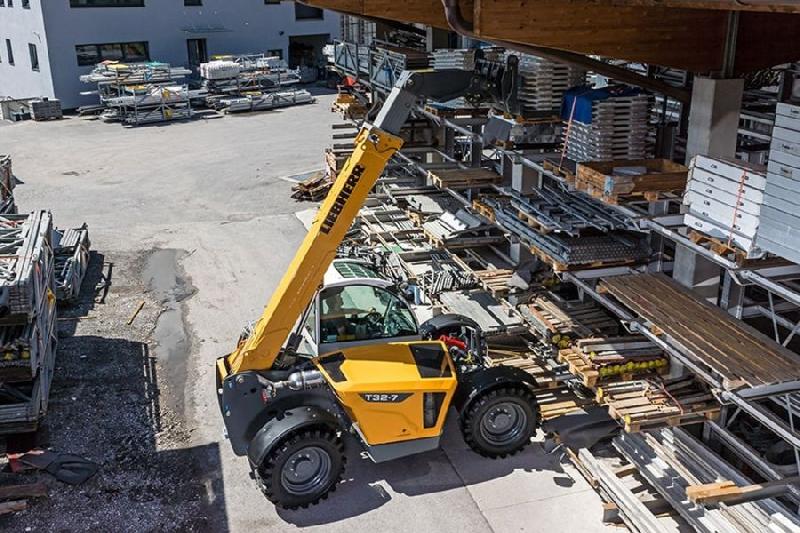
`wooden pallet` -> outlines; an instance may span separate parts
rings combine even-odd
[[[756,266],[760,267],[785,266],[791,265],[792,263],[780,257],[769,256],[758,259],[748,259],[745,251],[733,244],[721,239],[709,236],[697,230],[690,230],[687,237],[694,243],[707,249],[719,256],[734,262],[740,267],[752,267]]]
[[[472,205],[473,208],[477,213],[493,223],[497,222],[496,221],[494,210],[478,199],[474,199]]]
[[[603,335],[615,335],[618,331],[619,326],[616,320],[604,310],[592,302],[587,303],[561,302],[544,294],[534,298],[525,308],[531,314],[531,319],[538,323],[540,334],[546,329],[545,341],[558,348],[568,348],[578,339]]]
[[[529,243],[529,251],[552,269],[556,273],[561,273],[570,271],[595,269],[616,267],[621,266],[633,266],[642,262],[638,260],[598,261],[583,263],[576,263],[568,264],[558,261],[547,252]]]
[[[596,400],[608,406],[609,415],[623,425],[625,431],[633,433],[648,429],[679,426],[695,423],[708,419],[718,418],[721,407],[709,390],[693,376],[673,380],[649,379],[608,384],[597,388]]]
[[[684,191],[686,187],[688,168],[682,165],[666,159],[645,159],[639,160],[593,161],[582,162],[577,165],[577,181],[592,186],[602,194],[617,197],[632,195],[656,195],[660,192]],[[615,169],[622,167],[640,167],[646,170],[643,174],[636,175],[614,175]]]
[[[562,166],[551,160],[547,159],[543,161],[542,165],[546,170],[563,178],[568,182],[566,183],[575,184],[576,175],[575,170],[571,169],[572,163],[566,159]]]
[[[558,360],[568,365],[570,373],[576,375],[587,388],[595,389],[600,382],[630,381],[644,377],[667,373],[669,368],[668,361],[663,355],[636,359],[623,356],[616,357],[602,356],[594,359],[579,348],[564,348],[559,350]]]
[[[471,168],[469,169],[442,169],[429,171],[428,176],[432,184],[439,189],[465,189],[483,187],[499,183],[503,178],[492,170],[481,168]]]
[[[478,279],[483,287],[495,297],[500,298],[506,297],[509,293],[511,289],[508,284],[515,271],[508,269],[491,269],[489,270],[474,270],[473,273]]]
[[[598,200],[610,205],[618,205],[629,202],[644,200],[648,202],[652,202],[674,198],[677,191],[645,190],[632,192],[625,194],[620,193],[606,194],[603,188],[579,178],[576,178],[573,183],[576,189]]]

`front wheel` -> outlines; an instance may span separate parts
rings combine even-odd
[[[312,505],[327,497],[329,493],[335,489],[343,474],[345,460],[342,441],[333,431],[326,429],[309,429],[299,431],[291,435],[269,453],[256,473],[256,478],[262,491],[269,500],[280,507],[291,509]]]
[[[517,453],[529,443],[537,428],[538,410],[535,398],[528,388],[520,387],[504,387],[488,391],[472,401],[466,412],[462,415],[461,428],[465,442],[476,452],[489,458],[499,458]]]

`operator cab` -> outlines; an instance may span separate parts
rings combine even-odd
[[[367,262],[350,259],[338,259],[333,262],[325,274],[322,288],[317,292],[308,309],[301,329],[302,341],[298,349],[300,355],[313,356],[358,346],[377,343],[414,341],[420,339],[418,324],[408,304],[396,290],[393,283],[385,279]]]

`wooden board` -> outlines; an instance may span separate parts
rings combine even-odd
[[[429,177],[433,185],[441,189],[460,189],[485,186],[499,183],[503,178],[492,170],[481,168],[471,168],[469,169],[445,169],[429,171]]]
[[[635,193],[683,191],[686,186],[688,168],[683,165],[664,159],[646,159],[642,160],[590,161],[579,163],[577,169],[577,179],[592,184],[608,195],[630,194]],[[647,169],[645,173],[637,175],[617,175],[613,174],[615,168],[621,167],[642,167]]]
[[[800,356],[779,345],[750,326],[702,300],[670,278],[661,273],[623,276],[603,279],[600,286],[601,290],[609,293],[622,303],[661,331],[677,341],[689,351],[686,356],[705,365],[722,377],[722,385],[730,390],[745,386],[753,386],[790,381],[800,380]]]

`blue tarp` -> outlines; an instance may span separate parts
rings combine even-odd
[[[573,120],[586,124],[592,124],[592,108],[593,102],[607,99],[612,97],[625,96],[634,96],[642,93],[641,89],[629,87],[623,87],[601,88],[595,89],[585,86],[571,88],[565,92],[561,109],[561,119],[569,122],[571,114]],[[573,115],[573,102],[575,106]]]

